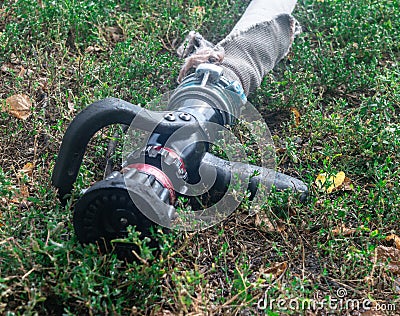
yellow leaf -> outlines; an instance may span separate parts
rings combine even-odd
[[[344,181],[346,177],[344,172],[342,171],[341,171],[337,173],[333,180],[333,185],[332,185],[328,188],[327,192],[330,193],[335,189],[341,186]]]
[[[331,193],[342,185],[346,177],[344,172],[340,171],[334,176],[330,176],[327,180],[327,176],[326,173],[319,174],[316,179],[315,183],[319,189],[327,193]],[[330,186],[325,185],[326,181],[329,185]]]
[[[298,110],[296,109],[298,108],[292,107],[290,109],[294,116],[295,120],[295,125],[296,127],[299,126],[300,122],[300,118],[301,116]]]
[[[31,114],[31,110],[32,104],[28,96],[27,96],[23,94],[16,94],[6,99],[6,103],[7,111],[12,115],[13,115],[18,118],[24,120],[28,118]]]
[[[326,173],[322,173],[318,175],[315,181],[316,186],[317,184],[318,189],[322,189],[326,181]]]

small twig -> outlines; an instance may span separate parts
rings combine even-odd
[[[50,231],[48,228],[47,235],[45,243],[46,248],[48,245],[48,244],[50,237]]]
[[[15,239],[13,238],[15,237],[8,237],[10,238],[6,238],[5,240],[0,241],[0,245],[6,244],[7,243]]]
[[[207,243],[208,249],[210,256],[211,257],[212,257],[212,253],[210,245],[210,240],[211,239],[207,238]]]
[[[140,256],[139,256],[135,250],[133,249],[131,249],[131,251],[138,260],[145,265],[148,266],[148,262]]]
[[[34,147],[33,145],[34,152],[32,164],[33,164],[33,169],[36,165],[37,156],[38,146],[38,137],[41,132],[41,129],[39,129],[36,134],[34,138]]]
[[[35,267],[33,268],[26,273],[22,276],[21,280],[23,280],[29,276],[34,270],[35,272]]]

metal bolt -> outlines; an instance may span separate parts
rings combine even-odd
[[[121,219],[120,217],[120,222],[122,226],[126,227],[128,225],[128,221],[127,218],[122,217]]]
[[[179,118],[185,121],[189,121],[191,118],[191,116],[187,113],[181,113],[180,115],[179,113]]]
[[[173,113],[169,113],[165,115],[164,118],[169,121],[175,121],[176,119],[174,114]]]

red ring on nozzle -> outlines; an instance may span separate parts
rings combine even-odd
[[[129,169],[134,168],[140,171],[149,175],[152,175],[169,191],[170,195],[170,204],[172,205],[174,204],[176,200],[176,196],[174,188],[172,183],[168,176],[162,171],[156,167],[148,164],[138,163],[134,163],[136,164],[131,164],[122,169],[122,173],[126,173]]]

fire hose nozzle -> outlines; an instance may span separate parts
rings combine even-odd
[[[103,241],[106,248],[116,239],[127,236],[127,226],[134,226],[145,236],[150,236],[151,227],[158,224],[170,229],[175,220],[185,220],[178,212],[177,201],[188,196],[190,187],[205,186],[201,181],[201,171],[215,175],[215,181],[205,193],[216,196],[229,190],[231,179],[238,178],[242,196],[250,191],[250,199],[255,198],[260,187],[273,185],[279,190],[290,190],[300,193],[303,201],[308,192],[307,186],[301,181],[268,168],[258,167],[242,162],[228,161],[210,154],[214,139],[218,139],[218,130],[214,130],[209,126],[232,127],[239,121],[247,107],[247,94],[259,86],[263,78],[287,53],[294,38],[296,21],[290,14],[295,2],[290,0],[290,5],[282,5],[282,1],[263,1],[254,0],[231,33],[215,47],[225,54],[218,60],[219,65],[197,62],[211,60],[205,55],[193,56],[194,63],[186,63],[185,71],[197,64],[196,72],[185,77],[170,97],[166,111],[151,111],[118,99],[110,98],[93,103],[76,116],[65,133],[53,172],[52,183],[58,189],[60,200],[64,203],[73,188],[87,145],[96,132],[105,127],[115,124],[133,125],[134,129],[150,132],[149,138],[145,140],[140,149],[128,152],[123,163],[123,169],[92,185],[77,201],[74,212],[74,227],[79,240],[84,243]],[[120,248],[122,257],[132,255],[132,251],[126,251],[125,245]],[[219,208],[223,216],[216,219],[222,220],[228,215],[223,204]],[[198,220],[189,210],[184,215],[193,220]],[[216,215],[205,211],[206,221]],[[261,12],[274,12],[273,16],[265,17]],[[271,146],[260,148],[260,152],[270,150]],[[236,203],[235,196],[227,194],[232,202]],[[274,157],[268,158],[275,162]]]

